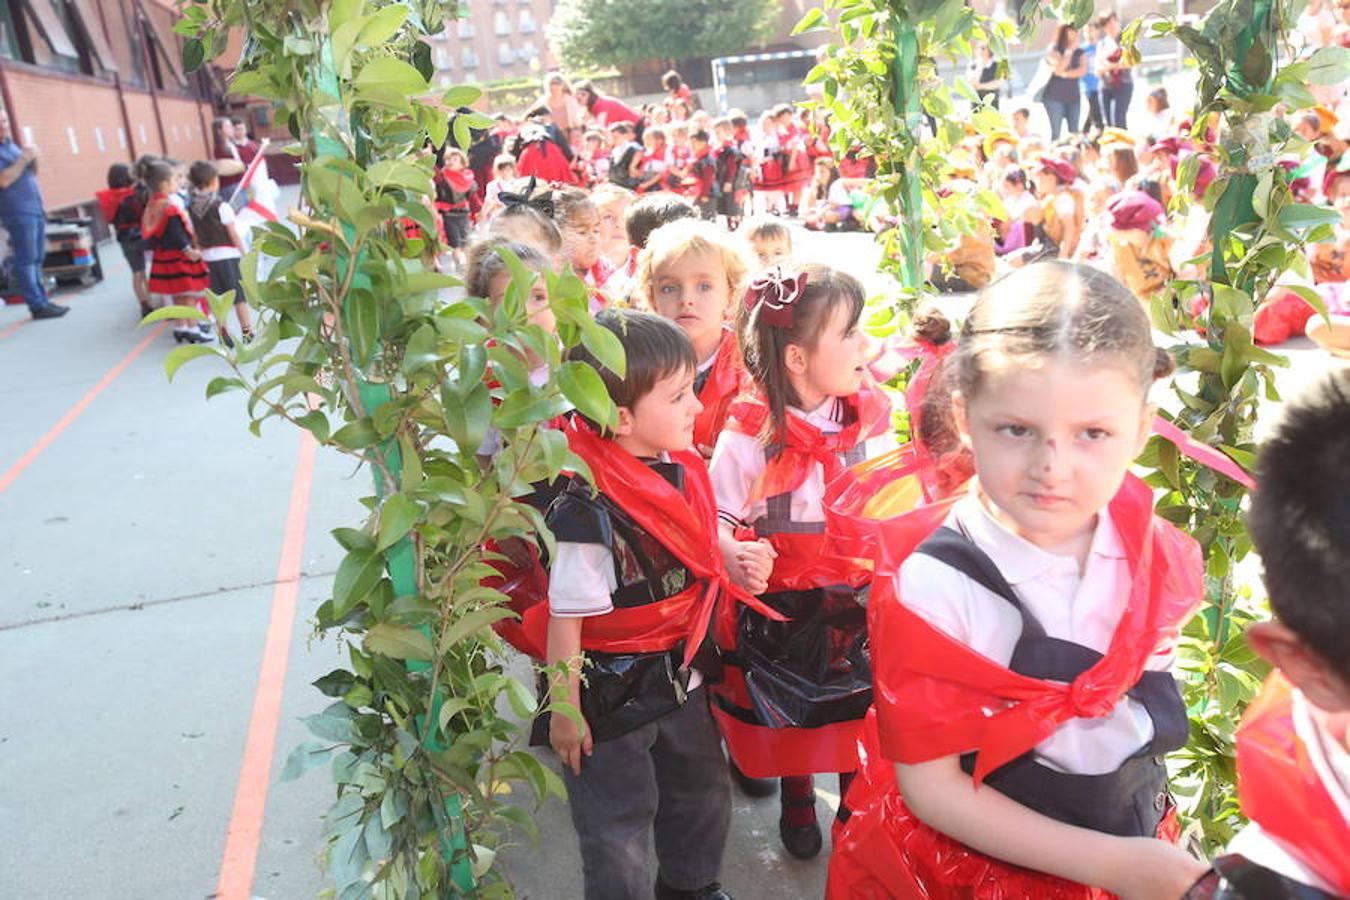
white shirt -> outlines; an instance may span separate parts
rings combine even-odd
[[[764,499],[750,501],[751,488],[766,467],[765,448],[759,437],[727,429],[720,434],[709,467],[710,476],[720,514],[746,524],[752,523],[767,513]],[[824,467],[818,462],[813,462],[807,477],[791,495],[790,516],[794,522],[824,522],[823,496],[825,489]],[[788,413],[802,418],[825,434],[834,434],[844,429],[840,422],[845,408],[843,400],[832,396],[810,414],[789,406]],[[865,457],[872,458],[893,448],[897,445],[894,433],[888,428],[885,434],[866,440]]]
[[[1350,823],[1350,751],[1318,724],[1303,693],[1295,688],[1292,692],[1292,716],[1295,732],[1306,749],[1310,762],[1345,820]],[[1334,888],[1287,851],[1256,822],[1250,822],[1230,843],[1228,852],[1240,854],[1252,861],[1292,879],[1334,895]]]
[[[1081,574],[1076,558],[1050,553],[1019,537],[993,518],[974,492],[956,503],[943,525],[963,532],[994,561],[1029,613],[1040,622],[1049,637],[1072,641],[1102,653],[1108,649],[1130,591],[1131,575],[1119,535],[1107,510],[1100,511],[1087,562]],[[901,565],[896,586],[903,603],[937,628],[1000,665],[1007,666],[1022,632],[1022,618],[1011,604],[935,558],[915,552]],[[1066,773],[1091,775],[1112,772],[1153,738],[1153,724],[1142,704],[1126,696],[1107,717],[1069,719],[1034,749],[1041,763]],[[1166,671],[1172,664],[1173,647],[1156,651],[1146,668]]]

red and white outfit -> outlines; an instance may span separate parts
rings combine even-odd
[[[1350,751],[1318,723],[1305,697],[1278,672],[1271,675],[1261,695],[1249,706],[1237,735],[1238,791],[1242,809],[1252,822],[1230,843],[1229,851],[1296,881],[1336,896],[1350,896]]]
[[[1008,771],[1034,764],[1054,784],[1067,785],[1114,777],[1129,767],[1154,766],[1165,787],[1165,770],[1151,749],[1165,727],[1174,742],[1185,742],[1186,722],[1178,693],[1171,719],[1154,718],[1143,685],[1166,681],[1178,633],[1203,599],[1202,566],[1196,542],[1153,514],[1151,489],[1131,475],[1100,516],[1082,575],[1076,559],[1058,556],[1031,545],[996,522],[973,493],[921,508],[898,518],[886,538],[900,569],[888,577],[878,574],[869,607],[876,699],[859,752],[864,763],[846,798],[852,816],[837,837],[827,890],[828,898],[1001,898],[1005,900],[1097,900],[1108,895],[1100,889],[1029,870],[982,854],[925,824],[907,808],[894,779],[894,762],[910,764],[961,754],[978,787],[991,790]],[[921,549],[940,521],[990,559],[1019,604]],[[1064,680],[1022,674],[1016,651],[1026,639],[1073,648],[1082,659],[1078,674]],[[1176,828],[1164,790],[1142,804],[1155,810],[1156,836],[1175,838]],[[1039,637],[1027,634],[1030,621],[1043,630]]]
[[[857,766],[856,737],[871,694],[871,677],[866,658],[866,628],[861,596],[872,574],[855,560],[831,553],[823,503],[826,484],[845,467],[895,447],[888,398],[870,383],[854,396],[829,398],[813,412],[790,409],[785,445],[772,453],[760,439],[769,410],[759,396],[737,402],[713,453],[710,472],[721,519],[769,541],[778,553],[766,592],[758,599],[788,620],[779,622],[756,611],[725,604],[719,613],[715,634],[721,647],[734,653],[715,696],[714,710],[734,763],[750,777],[802,776],[822,772],[850,772]]]
[[[191,220],[181,195],[159,195],[155,198],[163,201],[158,221],[148,229],[143,220],[142,233],[150,252],[149,292],[164,298],[205,293],[209,283],[208,265],[204,259],[190,260],[185,253],[194,246],[195,236]]]

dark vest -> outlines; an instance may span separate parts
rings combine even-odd
[[[986,780],[989,785],[1023,805],[1059,821],[1119,836],[1154,836],[1169,802],[1164,755],[1185,745],[1189,727],[1180,692],[1170,672],[1147,670],[1126,694],[1144,706],[1154,725],[1154,738],[1113,772],[1096,775],[1062,773],[1040,763],[1030,751],[993,771]],[[988,555],[960,533],[943,526],[915,550],[952,567],[1010,603],[1022,618],[1022,631],[1008,668],[1027,677],[1068,683],[1101,660],[1102,654],[1077,643],[1047,636],[1044,627],[1029,613]],[[975,771],[975,753],[968,753],[960,759],[966,773]]]
[[[207,248],[234,245],[225,225],[221,223],[219,207],[221,202],[220,194],[198,192],[194,191],[191,195],[188,206],[199,248]]]
[[[616,610],[655,604],[676,596],[695,584],[694,574],[658,540],[634,521],[615,498],[597,492],[581,479],[572,478],[551,504],[545,520],[557,541],[602,544],[612,552],[616,587],[610,597]],[[668,652],[621,653],[587,650],[581,708],[596,741],[611,740],[673,711],[685,703],[688,672],[681,669],[684,651],[682,643]],[[705,642],[692,663],[709,682],[720,676],[720,660],[710,640]],[[652,462],[647,464],[677,489],[683,491],[684,470],[681,464]],[[537,719],[531,743],[547,744],[547,716]]]

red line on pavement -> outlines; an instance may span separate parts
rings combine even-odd
[[[32,321],[31,317],[26,319],[21,319],[0,330],[0,340],[3,340],[25,325]]]
[[[271,766],[280,714],[300,581],[302,555],[317,444],[308,432],[302,433],[270,615],[232,814],[230,819],[215,897],[219,900],[250,900],[269,786]]]
[[[45,434],[15,463],[0,476],[0,493],[4,493],[17,478],[69,425],[75,421],[97,396],[113,382],[163,331],[167,323],[161,322],[131,351],[99,380],[97,384],[89,391]]]

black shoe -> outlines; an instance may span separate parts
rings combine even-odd
[[[814,818],[806,825],[793,827],[788,824],[786,813],[788,808],[810,806],[814,811],[815,797],[808,798],[782,798],[783,809],[779,822],[780,837],[784,846],[792,857],[805,860],[815,858],[821,851],[823,844],[823,836],[818,823]]]
[[[145,303],[140,303],[140,313],[141,319],[153,312],[153,307]]]
[[[771,796],[777,791],[778,779],[774,778],[754,778],[747,775],[738,768],[735,763],[729,760],[729,766],[732,777],[741,792],[750,798],[763,798]]]
[[[669,887],[658,877],[655,888],[655,900],[733,900],[730,896],[725,892],[719,882],[714,882],[695,890],[679,890]]]
[[[31,315],[33,320],[53,319],[62,317],[69,312],[69,307],[51,303],[32,312]]]

